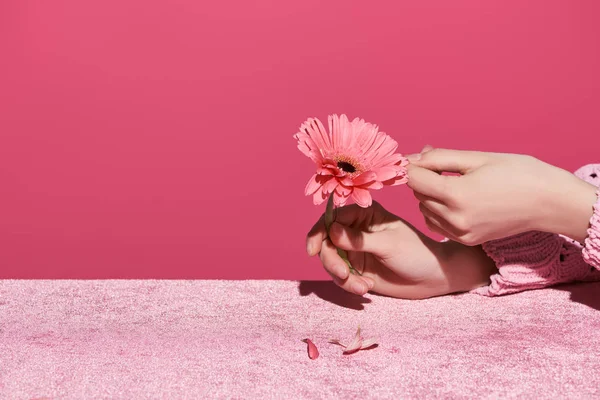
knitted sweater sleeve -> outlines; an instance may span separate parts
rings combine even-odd
[[[561,283],[580,281],[600,281],[600,198],[594,206],[594,212],[591,219],[587,237],[583,246],[579,243],[565,236],[542,232],[527,232],[509,237],[484,243],[482,247],[486,253],[496,264],[498,272],[491,276],[489,285],[474,289],[472,293],[488,296],[495,296],[542,288]],[[600,164],[593,164],[582,167],[574,174],[584,180],[600,187]],[[598,193],[600,197],[600,188]]]

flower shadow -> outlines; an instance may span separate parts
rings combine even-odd
[[[331,281],[300,281],[298,285],[298,289],[300,296],[307,296],[314,293],[318,297],[326,301],[341,307],[356,310],[364,310],[364,304],[372,303],[370,299],[347,292],[339,287]]]

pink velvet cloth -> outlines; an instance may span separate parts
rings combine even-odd
[[[344,292],[329,282],[254,281],[52,281],[0,280],[0,399],[50,398],[55,399],[214,399],[247,398],[276,399],[372,398],[383,399],[416,398],[593,398],[600,396],[600,283],[561,286],[494,298],[490,298],[467,293],[418,301],[402,300],[368,294],[364,299]],[[379,337],[380,347],[345,356],[339,347],[326,342],[332,336],[348,342],[359,324],[365,337]],[[320,357],[310,361],[303,338],[309,338],[318,346]]]
[[[473,290],[472,293],[488,296],[494,296],[510,294],[522,291],[547,287],[562,283],[575,282],[600,281],[600,196],[597,202],[590,210],[592,214],[588,231],[588,235],[583,246],[579,243],[565,236],[542,232],[528,232],[485,243],[482,246],[487,255],[494,261],[499,272],[492,275],[490,284]],[[600,164],[589,164],[576,171],[575,175],[581,179],[596,186],[600,186]],[[600,189],[596,193],[600,195]]]

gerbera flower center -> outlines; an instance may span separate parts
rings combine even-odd
[[[338,161],[336,166],[345,172],[349,173],[353,173],[356,172],[356,167],[350,163],[345,161]]]
[[[338,169],[351,176],[355,176],[360,174],[365,170],[362,166],[357,160],[351,157],[345,155],[339,154],[333,157],[333,161],[335,162]]]

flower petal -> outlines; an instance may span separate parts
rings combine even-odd
[[[352,196],[353,200],[360,206],[365,208],[371,206],[372,202],[372,198],[370,192],[366,189],[356,187],[353,188]]]
[[[408,182],[408,177],[405,175],[400,175],[390,180],[386,181],[383,182],[384,185],[393,186],[399,185]]]
[[[344,184],[340,184],[336,187],[335,192],[341,196],[346,197],[347,197],[351,194],[352,190],[352,188],[342,185]]]
[[[362,349],[366,349],[374,346],[377,345],[377,341],[375,338],[372,338],[368,339],[364,339],[362,342],[361,350]]]
[[[325,194],[329,194],[333,192],[339,184],[338,180],[334,178],[331,178],[327,180],[327,181],[323,186],[323,190]]]
[[[388,166],[384,167],[382,167],[375,170],[374,171],[377,176],[377,180],[380,181],[386,181],[394,178],[399,175],[400,171],[398,167]]]
[[[362,347],[362,341],[360,335],[360,327],[358,327],[356,334],[352,341],[349,345],[345,347],[344,352],[345,354],[349,353],[354,352],[358,350]]]
[[[349,197],[349,195],[340,195],[336,190],[333,195],[334,197],[334,205],[337,207],[341,207],[345,205]]]
[[[320,167],[318,168],[317,169],[317,174],[322,175],[333,175],[332,169],[324,167]]]
[[[314,205],[319,205],[321,204],[326,200],[328,196],[323,192],[323,187],[321,186],[313,195],[313,201]]]
[[[316,118],[309,118],[300,126],[300,131],[297,135],[302,138],[302,133],[309,137],[314,144],[311,146],[309,141],[309,146],[312,150],[320,153],[324,150],[326,152],[330,150],[330,146],[329,141],[327,135],[325,131],[320,129],[320,125],[315,122]]]
[[[323,184],[322,180],[318,178],[320,176],[316,174],[310,178],[305,188],[305,195],[308,196],[314,194]]]
[[[378,181],[375,181],[365,186],[363,186],[363,188],[371,190],[378,190],[384,187],[384,185],[383,183]]]
[[[306,343],[307,343],[307,347],[308,355],[310,359],[314,359],[318,358],[319,354],[319,352],[315,344],[309,339],[303,339],[302,341]]]
[[[399,153],[396,153],[389,156],[380,159],[380,160],[373,164],[373,169],[375,169],[386,166],[395,165],[403,167],[404,166],[408,164],[408,159],[407,159]]]
[[[300,132],[293,136],[298,142],[298,149],[304,154],[318,164],[321,163],[323,158],[319,149],[317,145],[310,136],[302,132]]]
[[[372,171],[368,171],[361,174],[357,177],[352,180],[354,186],[361,186],[376,180],[377,178],[377,174]]]
[[[339,340],[340,339],[329,339],[329,343],[339,345],[342,347],[346,347],[346,346],[342,344]]]

